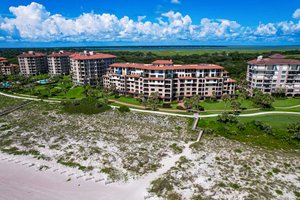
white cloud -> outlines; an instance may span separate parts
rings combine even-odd
[[[147,17],[145,16],[138,16],[138,22],[144,21],[143,20]]]
[[[300,18],[300,9],[296,9],[294,13],[293,14],[293,18],[297,19]]]
[[[179,4],[182,3],[178,0],[171,0],[171,3],[175,4]]]
[[[273,23],[270,23],[266,24],[260,24],[257,28],[255,34],[262,36],[266,36],[275,35],[277,33],[277,29]]]
[[[224,19],[212,20],[207,18],[203,18],[200,23],[198,35],[199,38],[207,38],[205,37],[214,38],[214,37],[221,38],[227,38],[232,36],[236,36],[236,35],[240,26],[237,22]]]
[[[67,18],[59,14],[50,14],[43,5],[33,2],[26,6],[9,7],[9,11],[15,16],[13,17],[0,18],[0,37],[12,40],[40,42],[38,41],[93,41],[143,41],[184,40],[196,41],[209,40],[223,41],[224,40],[246,40],[253,41],[259,38],[264,38],[270,40],[278,38],[282,39],[290,39],[288,36],[299,37],[300,29],[300,22],[288,21],[275,23],[259,24],[256,28],[244,27],[237,22],[226,19],[211,19],[205,18],[201,19],[199,24],[194,23],[189,15],[184,15],[179,12],[170,11],[162,14],[158,17],[156,21],[150,21],[146,20],[146,16],[137,16],[137,19],[132,19],[126,16],[120,18],[113,14],[107,13],[97,14],[93,12],[89,13],[84,13],[79,16],[72,19]],[[295,10],[294,17],[298,16]]]

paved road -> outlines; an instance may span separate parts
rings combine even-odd
[[[182,114],[174,113],[170,113],[157,111],[145,110],[130,108],[131,111],[146,113],[161,114],[161,115],[174,116],[191,118],[195,118],[194,117],[193,115]],[[237,116],[244,117],[249,117],[262,115],[281,114],[285,114],[300,115],[300,112],[294,112],[276,111],[269,111],[265,112],[261,112],[248,114],[241,114]],[[0,95],[13,98],[29,100],[38,101],[43,101],[53,103],[59,103],[62,101],[58,100],[47,100],[30,97],[24,97],[8,94],[1,92],[0,91]],[[199,118],[206,118],[215,117],[219,115],[220,114],[201,115],[200,113]],[[113,106],[111,107],[115,108],[118,106]],[[296,107],[295,106],[290,107],[293,108]],[[297,107],[300,106],[300,105],[297,105],[296,108]],[[290,108],[289,107],[285,107],[288,108]]]

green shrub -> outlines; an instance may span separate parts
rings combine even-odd
[[[170,103],[163,103],[162,106],[162,108],[172,108]]]
[[[284,193],[280,190],[275,190],[275,191],[278,195],[282,195]]]
[[[101,101],[94,97],[88,97],[78,101],[74,101],[62,102],[63,108],[64,111],[71,114],[81,113],[84,114],[97,114],[103,112],[104,112],[110,109],[110,106],[102,101]]]
[[[171,184],[169,179],[165,178],[159,178],[157,179],[153,181],[152,181],[150,190],[149,191],[158,195],[159,197],[162,196],[165,191],[172,191],[173,189],[173,185]]]
[[[185,108],[181,106],[176,106],[176,109],[181,110],[185,110]]]
[[[300,141],[300,122],[296,123],[292,123],[288,125],[287,130],[288,133],[292,135],[291,136],[292,138]]]
[[[174,143],[169,146],[175,153],[182,153],[183,149],[180,147],[175,143]]]
[[[230,115],[227,113],[222,113],[222,114],[217,116],[217,121],[221,122],[222,123],[230,123],[237,124],[238,122],[238,120],[236,116]]]
[[[123,105],[119,107],[118,110],[122,113],[126,112],[130,112],[130,110],[128,106]]]
[[[275,135],[274,134],[272,130],[272,127],[269,125],[261,121],[259,121],[255,120],[251,122],[259,129],[263,131],[267,134],[271,135]]]
[[[237,128],[241,131],[245,130],[246,129],[246,125],[243,123],[238,123]]]
[[[170,192],[167,196],[167,198],[165,199],[170,200],[181,200],[181,195],[175,192]]]

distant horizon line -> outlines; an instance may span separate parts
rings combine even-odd
[[[20,47],[0,47],[0,49],[21,49],[40,48],[91,48],[89,47],[96,48],[112,48],[127,47],[132,48],[132,47],[136,48],[141,47],[141,48],[146,47],[212,47],[216,48],[233,47],[300,47],[300,44],[296,45],[94,45],[70,46],[36,46],[30,47],[26,46]]]

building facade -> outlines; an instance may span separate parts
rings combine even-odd
[[[276,90],[281,89],[285,90],[287,96],[300,96],[300,60],[290,59],[286,59],[283,55],[279,54],[275,54],[267,58],[264,58],[261,56],[254,60],[248,61],[247,75],[248,87],[251,94],[255,88],[261,90],[262,92],[271,94],[275,92]]]
[[[34,51],[30,51],[27,53],[22,53],[22,54],[18,56],[18,60],[21,74],[24,75],[28,76],[32,76],[42,74],[44,74],[48,72],[48,65],[47,58],[46,54],[38,53],[32,52]]]
[[[199,95],[204,98],[213,96],[220,97],[226,93],[232,96],[235,94],[235,89],[236,81],[229,78],[228,73],[221,66],[209,64],[195,65],[174,65],[172,61],[166,60],[158,60],[150,64],[118,63],[111,64],[107,72],[103,77],[103,83],[105,88],[109,88],[113,86],[117,89],[118,92],[125,94],[142,95],[147,97],[152,93],[157,92],[164,101],[169,102],[175,99],[181,99],[185,97],[190,97],[194,95]]]
[[[75,53],[70,56],[71,72],[72,79],[74,84],[79,85],[90,85],[94,86],[97,85],[101,85],[103,84],[102,80],[102,76],[106,73],[106,71],[109,66],[110,65],[115,62],[115,60],[116,56],[108,54],[96,53],[95,53],[91,51],[85,51],[81,53]]]
[[[69,52],[60,51],[57,53],[53,52],[53,53],[48,55],[47,57],[48,65],[48,71],[49,75],[53,76],[58,75],[68,75],[70,72],[70,56],[73,54]]]
[[[9,64],[8,60],[6,58],[0,57],[0,73],[3,75],[10,75],[18,73],[18,66],[14,64]]]

